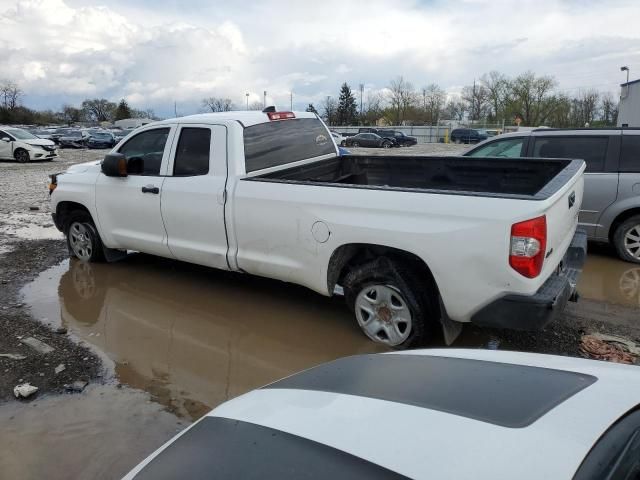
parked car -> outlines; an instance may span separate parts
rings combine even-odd
[[[586,231],[590,240],[614,244],[620,259],[640,264],[640,178],[640,130],[628,129],[555,129],[545,128],[501,135],[470,150],[466,155],[473,157],[540,157],[575,158],[584,159],[586,163],[585,192],[579,219],[580,227]]]
[[[116,143],[118,143],[123,139],[130,133],[134,130],[114,130],[110,132],[113,134]]]
[[[58,138],[58,143],[60,147],[71,148],[85,148],[88,134],[87,134],[80,130],[70,130],[66,132]]]
[[[25,130],[13,127],[0,127],[0,159],[14,159],[19,162],[24,163],[34,160],[53,160],[57,155],[55,144],[50,140],[40,138]]]
[[[558,480],[637,479],[640,468],[640,368],[576,358],[502,351],[441,349],[437,350],[415,350],[405,354],[358,355],[323,364],[245,394],[219,406],[155,451],[126,476],[124,480],[171,479],[313,479],[399,479]]]
[[[475,129],[467,128],[458,128],[451,131],[450,142],[459,144],[462,143],[468,144],[473,143],[477,143],[485,140],[490,137],[487,134]]]
[[[50,133],[50,139],[55,142],[58,146],[60,137],[64,136],[72,129],[68,128],[59,128],[54,130]]]
[[[52,134],[50,131],[41,129],[31,129],[33,130],[29,130],[29,132],[39,138],[48,140],[52,140]]]
[[[387,138],[393,140],[395,146],[411,146],[417,144],[417,138],[415,137],[405,135],[403,132],[395,130],[384,129],[380,129],[368,127],[364,127],[359,129],[359,133],[374,133],[384,138]]]
[[[401,349],[427,341],[442,322],[453,331],[462,322],[519,329],[535,329],[552,320],[573,295],[586,250],[586,237],[575,229],[582,197],[584,164],[582,160],[499,159],[370,155],[340,155],[325,125],[311,112],[267,112],[226,112],[188,116],[149,124],[135,131],[102,161],[73,165],[64,173],[51,176],[51,208],[56,226],[66,234],[71,253],[82,261],[115,260],[133,250],[222,269],[253,274],[302,285],[328,297],[341,288],[360,328],[371,340]]]
[[[336,145],[344,147],[346,145],[345,140],[346,142],[346,137],[345,137],[339,133],[331,131],[332,132],[330,132],[336,144]]]
[[[373,147],[390,148],[397,145],[394,140],[382,137],[376,134],[372,133],[359,133],[359,134],[349,137],[345,140],[345,146],[350,147]]]
[[[86,138],[86,142],[85,143],[88,148],[96,149],[113,148],[117,142],[116,141],[114,136],[111,132],[103,131],[94,132],[96,131],[90,133]]]

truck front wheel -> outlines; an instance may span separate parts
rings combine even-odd
[[[79,211],[71,213],[66,221],[65,230],[69,250],[72,255],[85,262],[97,262],[104,260],[104,255],[101,240],[91,217],[87,212]]]
[[[435,310],[429,294],[420,287],[426,282],[420,282],[416,275],[409,268],[384,256],[373,261],[353,268],[347,275],[344,282],[345,296],[348,306],[354,311],[357,323],[366,335],[374,341],[398,349],[403,349],[426,343],[431,338],[433,327]]]

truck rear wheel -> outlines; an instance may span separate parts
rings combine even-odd
[[[640,215],[636,215],[629,218],[616,228],[613,238],[614,245],[620,258],[626,261],[636,263],[640,263]]]
[[[82,261],[87,262],[98,262],[104,260],[104,256],[102,243],[94,223],[91,217],[87,212],[81,211],[75,211],[70,214],[65,224],[65,233],[70,254]]]
[[[384,256],[373,261],[353,268],[344,279],[345,297],[348,305],[354,312],[358,324],[364,333],[374,341],[398,349],[404,349],[425,343],[430,340],[435,320],[434,315],[436,310],[428,292],[424,292],[423,285],[411,269]]]

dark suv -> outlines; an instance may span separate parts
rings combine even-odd
[[[579,216],[580,227],[585,230],[590,240],[612,243],[623,260],[640,264],[640,129],[544,129],[501,135],[471,149],[464,155],[472,157],[530,157],[583,159],[586,163],[583,200]]]
[[[457,128],[452,131],[450,137],[450,141],[457,144],[463,143],[468,144],[473,143],[477,143],[485,140],[489,138],[487,134],[475,129],[467,128]]]

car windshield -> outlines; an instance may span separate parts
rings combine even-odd
[[[23,140],[35,139],[39,138],[37,137],[31,133],[25,130],[16,128],[13,128],[9,129],[5,129],[5,131],[14,137],[19,140]]]
[[[65,136],[70,137],[82,137],[82,132],[78,130],[73,130],[66,133]]]
[[[107,133],[94,133],[93,132],[92,137],[99,139],[110,139],[111,137],[111,135]]]

